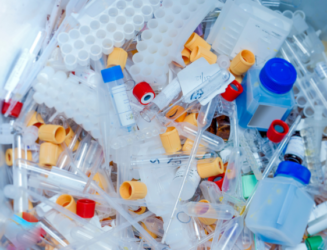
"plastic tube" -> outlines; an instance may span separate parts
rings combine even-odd
[[[163,237],[162,238],[162,243],[166,241],[165,240],[173,219],[174,218],[177,211],[177,208],[179,204],[181,195],[182,195],[184,185],[189,173],[191,166],[196,154],[200,141],[202,135],[205,130],[205,129],[209,127],[213,118],[214,114],[217,104],[218,100],[215,96],[208,104],[203,106],[201,109],[197,119],[198,129],[198,133],[196,138],[195,138],[191,153],[186,169],[182,184],[178,195],[174,205],[172,213]]]
[[[162,167],[173,166],[175,167],[183,165],[187,163],[189,156],[190,152],[179,152],[171,154],[167,154],[141,155],[132,155],[131,158],[131,165],[136,169],[142,167],[153,167],[158,166]],[[211,162],[219,155],[213,151],[205,153],[205,152],[201,153],[197,152],[196,156],[195,156],[197,160],[206,159],[209,161],[207,162]]]

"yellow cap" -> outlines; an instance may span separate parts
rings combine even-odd
[[[105,191],[104,186],[106,186],[105,180],[102,174],[101,174],[97,172],[94,176],[93,179],[103,191],[104,189]]]
[[[183,61],[184,61],[185,65],[191,64],[190,63],[190,59],[191,51],[184,47],[184,48],[181,53]]]
[[[220,174],[224,173],[225,169],[224,170],[224,165],[220,157],[218,157],[212,162],[208,163],[207,160],[208,159],[199,160],[197,164],[197,169],[198,173],[201,178],[206,178],[219,175]]]
[[[214,224],[217,220],[218,219],[208,218],[199,217],[198,219],[204,224],[206,225],[210,225]],[[200,208],[198,212],[200,214],[204,214],[207,212],[205,211],[200,211],[204,209],[202,208]],[[198,202],[205,203],[211,203],[207,200],[201,200]]]
[[[7,149],[5,155],[6,164],[9,166],[12,166],[13,164],[13,151],[10,147],[10,149]],[[28,150],[27,151],[23,150],[21,150],[21,154],[23,159],[25,159],[29,161],[32,161],[32,152]],[[15,152],[15,161],[18,157],[18,151],[16,147],[14,154]]]
[[[69,145],[70,144],[72,140],[75,135],[75,134],[71,128],[69,126],[65,131],[66,133],[65,142],[68,147]],[[73,151],[76,151],[79,145],[79,141],[77,140],[74,146]]]
[[[44,120],[42,119],[41,115],[36,112],[34,112],[29,120],[27,124],[27,127],[31,126],[35,126],[39,128],[41,125],[45,124]]]
[[[56,203],[61,206],[62,206],[72,212],[76,214],[76,203],[74,199],[71,195],[65,194],[63,194],[57,198]]]
[[[45,142],[41,144],[39,154],[39,165],[43,167],[49,167],[56,166],[58,158],[62,150],[59,145],[48,142]]]
[[[40,127],[38,133],[39,139],[43,141],[50,142],[57,144],[61,144],[65,140],[66,136],[65,128],[63,126],[47,124]]]
[[[185,44],[184,46],[191,51],[192,51],[198,46],[203,48],[208,51],[210,51],[211,47],[212,46],[208,43],[201,37],[198,34],[194,33],[189,37],[189,38]]]
[[[159,135],[162,142],[162,144],[167,154],[168,153],[173,153],[178,151],[182,148],[180,138],[177,129],[174,127],[168,127],[165,133]]]
[[[142,222],[141,221],[141,225],[153,238],[157,238],[157,235],[148,229],[144,223]]]
[[[216,225],[217,224],[212,224],[214,225],[209,225],[210,228],[212,232],[215,231]],[[210,231],[209,233],[206,228],[204,230],[206,235],[209,235]],[[208,240],[211,242],[212,242],[213,239]]]
[[[170,119],[174,120],[176,119],[176,122],[182,122],[186,116],[187,114],[188,113],[184,112],[185,110],[186,109],[181,106],[177,105],[174,106],[166,113],[166,117]],[[177,119],[175,117],[179,117]]]
[[[33,205],[31,201],[29,199],[28,202],[28,210],[29,210],[33,209]]]
[[[112,67],[118,65],[120,65],[122,70],[123,71],[125,67],[128,55],[126,51],[124,49],[120,48],[114,48],[114,49],[111,54],[109,54],[107,62],[107,68]]]
[[[253,53],[251,51],[247,50],[243,50],[237,54],[233,59],[231,62],[230,67],[230,73],[231,71],[234,75],[238,75],[238,76],[242,75],[246,72],[247,72],[250,67],[255,63],[255,57]]]
[[[146,210],[146,207],[142,206],[140,208],[134,211],[130,209],[129,210],[139,215],[143,214]]]
[[[143,182],[137,181],[124,181],[120,187],[120,194],[123,199],[130,200],[134,200],[141,199],[145,198],[145,197],[147,193],[147,187]]]
[[[191,113],[193,114],[189,114],[188,117],[187,115],[183,121],[184,122],[188,122],[188,123],[197,127],[197,121],[198,113]]]
[[[182,150],[183,151],[191,151],[193,146],[194,141],[188,138],[187,139],[184,143]],[[199,144],[199,148],[197,154],[201,154],[203,155],[206,153],[202,150],[201,149],[201,148],[205,148],[205,146],[201,144]]]
[[[202,57],[206,59],[209,64],[213,64],[216,63],[217,59],[217,55],[212,52],[209,50],[202,48],[204,47],[197,46],[191,51],[190,61],[193,62],[197,60]]]

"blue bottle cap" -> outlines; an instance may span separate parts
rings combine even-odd
[[[273,58],[267,61],[265,65],[260,72],[260,80],[263,86],[268,90],[274,93],[279,94],[283,94],[289,92],[292,88],[296,80],[297,76],[296,70],[292,64],[285,60],[280,58]]]
[[[122,72],[121,67],[122,66],[118,65],[102,70],[101,72],[104,83],[110,82],[121,79],[124,77]]]
[[[311,175],[311,172],[305,167],[297,163],[289,161],[284,161],[280,163],[275,173],[275,177],[279,175],[286,175],[292,177],[301,181],[302,183],[307,184],[309,183]]]

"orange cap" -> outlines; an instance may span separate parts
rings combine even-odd
[[[5,155],[6,164],[9,166],[12,166],[13,164],[13,151],[10,147],[10,149],[7,149]],[[28,160],[28,161],[32,161],[32,152],[28,150],[26,151],[22,149],[21,152],[22,158]],[[14,154],[15,152],[15,161],[18,157],[18,151],[16,147]]]
[[[249,70],[249,69],[255,62],[255,57],[253,53],[251,51],[247,50],[243,50],[237,54],[233,59],[231,62],[230,67],[230,72],[234,75],[238,75],[238,76],[242,75]]]
[[[141,225],[154,239],[157,238],[157,235],[148,229],[144,223],[142,222],[141,221]]]
[[[167,154],[168,153],[173,153],[178,151],[182,148],[180,138],[177,129],[174,127],[168,127],[165,133],[159,135],[162,142],[162,144]]]
[[[197,169],[198,173],[201,178],[207,178],[212,176],[216,176],[225,172],[224,165],[220,157],[218,157],[212,162],[208,163],[207,160],[208,159],[199,160],[197,164]]]
[[[40,114],[39,114],[36,112],[34,112],[29,120],[27,124],[27,127],[31,126],[35,126],[39,128],[41,125],[45,124],[44,120],[43,119]]]
[[[69,145],[70,144],[72,140],[75,135],[75,134],[71,128],[69,126],[65,131],[66,133],[65,142],[68,147]],[[79,141],[77,140],[74,146],[73,151],[76,151],[79,145]]]
[[[193,146],[194,141],[188,138],[187,139],[184,143],[182,150],[183,151],[191,151]],[[201,149],[201,148],[205,148],[205,146],[201,144],[199,144],[199,148],[197,154],[202,154],[202,152],[204,156],[205,152],[202,150]]]
[[[49,167],[56,166],[58,158],[62,150],[59,145],[48,142],[46,142],[41,144],[39,154],[39,165],[43,167]]]
[[[217,220],[218,219],[208,218],[199,217],[198,219],[204,224],[206,225],[210,225],[214,224]],[[201,214],[205,214],[207,212],[205,211],[200,211],[204,209],[202,208],[198,211],[200,215]],[[207,200],[201,200],[198,202],[205,203],[211,203]]]
[[[182,122],[186,116],[187,114],[188,113],[184,112],[185,110],[186,109],[181,106],[177,105],[173,106],[166,114],[166,116],[167,118],[175,120],[176,119],[176,122]],[[175,117],[178,117],[177,120]]]
[[[197,46],[191,51],[190,61],[193,62],[197,60],[202,57],[206,59],[210,65],[216,63],[217,59],[217,55],[212,52],[211,51],[199,46]]]
[[[191,51],[192,51],[198,46],[202,47],[203,48],[208,51],[210,51],[211,47],[212,46],[208,43],[201,37],[198,34],[194,33],[189,37],[189,38],[185,44],[184,46]]]
[[[187,115],[183,121],[184,122],[188,122],[188,123],[197,127],[197,121],[198,113],[191,113],[193,114],[189,114],[188,117]]]
[[[107,62],[107,68],[114,66],[120,65],[122,70],[123,71],[125,67],[128,55],[126,51],[124,49],[120,48],[114,48],[114,50],[109,54]]]
[[[66,137],[66,133],[64,128],[63,126],[47,124],[40,127],[38,133],[39,139],[47,142],[51,142],[56,144],[60,144],[64,141]]]
[[[129,210],[139,215],[143,214],[146,210],[146,207],[142,206],[140,208],[134,211],[130,209]]]
[[[64,195],[61,195],[57,198],[56,203],[61,206],[62,206],[72,212],[76,214],[76,203],[74,199],[71,195],[66,194],[62,194]]]
[[[94,176],[93,179],[98,185],[102,190],[106,190],[103,188],[106,186],[105,179],[102,174],[101,174],[97,172]]]
[[[191,51],[184,47],[184,48],[181,53],[183,61],[184,61],[185,65],[191,64],[190,63],[190,59]]]
[[[128,200],[134,200],[141,199],[145,198],[145,197],[147,193],[147,187],[143,182],[137,181],[124,181],[120,187],[120,194],[123,199]]]
[[[215,231],[216,225],[217,224],[214,224],[209,226],[211,230],[211,232]],[[204,229],[206,235],[209,235],[210,232],[207,231],[207,228]],[[208,240],[211,242],[212,242],[213,239]]]

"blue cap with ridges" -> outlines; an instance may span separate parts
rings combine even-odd
[[[274,93],[279,94],[283,94],[288,92],[292,89],[293,85],[296,81],[297,75],[296,71],[293,65],[287,61],[281,58],[273,58],[267,61],[265,65],[260,72],[260,80],[263,86],[268,90]]]
[[[123,78],[123,75],[120,64],[119,66],[118,64],[117,66],[115,66],[102,70],[101,71],[102,76],[104,83],[106,83],[121,79]]]
[[[299,180],[305,184],[308,184],[310,180],[311,174],[311,172],[305,167],[295,162],[288,161],[284,161],[280,163],[275,173],[275,177],[279,175],[287,175],[294,178]]]

